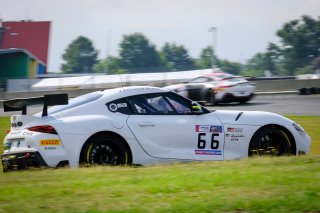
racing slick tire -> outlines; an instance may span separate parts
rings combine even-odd
[[[296,151],[295,142],[292,135],[287,131],[279,126],[273,125],[269,125],[271,126],[266,126],[261,128],[256,132],[252,138],[249,146],[248,155],[251,156],[284,156],[295,155]]]
[[[9,171],[8,167],[5,165],[3,165],[3,170],[2,168],[3,172],[4,173],[5,173]]]
[[[249,100],[250,99],[245,99],[240,101],[239,100],[239,104],[244,104],[248,102]]]
[[[123,139],[115,135],[111,134],[106,134],[98,134],[91,137],[87,142],[83,150],[82,150],[80,162],[89,165],[105,165],[112,166],[127,165],[131,163],[131,156],[130,151]]]
[[[209,90],[207,93],[207,99],[206,101],[207,105],[212,106],[214,106],[216,103],[215,93],[213,91]]]

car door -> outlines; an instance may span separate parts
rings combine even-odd
[[[223,160],[223,154],[224,140],[223,131],[223,127],[220,121],[214,114],[203,108],[203,113],[197,114],[192,113],[191,106],[191,101],[173,93],[152,94],[140,96],[136,96],[129,98],[129,103],[135,113],[128,117],[127,124],[139,143],[148,154],[154,157],[175,159],[206,160]]]

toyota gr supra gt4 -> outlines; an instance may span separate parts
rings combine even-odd
[[[224,160],[245,158],[249,156],[260,156],[269,155],[274,156],[308,154],[311,140],[303,128],[293,121],[273,113],[253,111],[226,111],[220,110],[210,111],[197,103],[175,93],[161,88],[151,87],[124,87],[94,92],[69,100],[67,94],[46,95],[43,97],[8,100],[3,102],[5,111],[22,111],[22,114],[11,116],[11,128],[4,140],[4,152],[1,157],[4,171],[27,168],[34,166],[40,167],[44,166],[53,167],[67,164],[71,167],[76,167],[82,164],[87,165],[146,165],[150,164],[177,161],[195,161]],[[35,104],[43,104],[43,111],[34,115],[27,115],[27,106]]]
[[[253,98],[256,86],[255,87],[255,83],[249,82],[244,78],[240,76],[235,76],[227,73],[219,72],[208,74],[197,77],[188,81],[188,82],[181,84],[171,85],[163,88],[176,92],[181,95],[196,101],[199,102],[203,102],[209,105],[214,105],[218,103],[224,103],[239,102],[240,104],[244,104]]]

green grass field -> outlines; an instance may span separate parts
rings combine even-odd
[[[0,174],[0,212],[320,212],[320,138],[319,133],[320,117],[302,116],[287,116],[302,125],[312,138],[311,154],[307,156],[271,158],[258,158],[233,161],[178,164],[149,166],[136,168],[130,167],[98,167],[74,169],[51,169],[16,172]],[[8,118],[0,118],[0,133],[1,142],[9,123]]]

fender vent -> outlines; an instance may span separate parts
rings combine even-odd
[[[240,112],[237,116],[235,120],[236,121],[241,117],[244,112]]]

